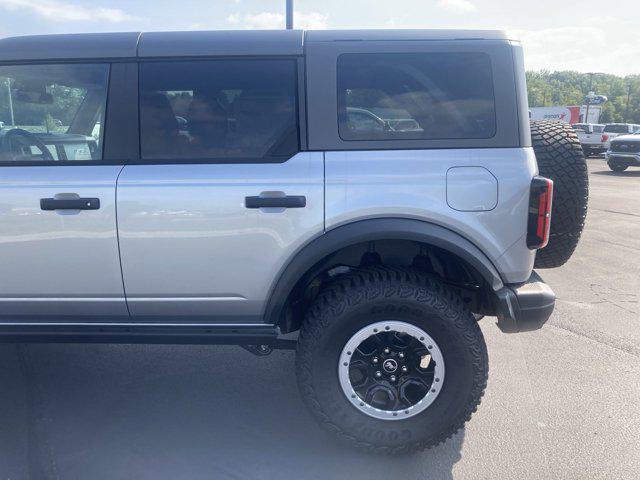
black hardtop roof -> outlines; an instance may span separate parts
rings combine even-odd
[[[303,55],[303,43],[342,41],[397,41],[420,40],[505,40],[509,38],[504,32],[481,30],[335,30],[313,31],[291,30],[250,30],[228,31],[213,31],[159,32],[142,33],[136,32],[40,35],[0,38],[0,62],[96,59],[152,58],[226,55],[233,56],[256,55]]]

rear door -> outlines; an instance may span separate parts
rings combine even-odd
[[[131,315],[139,321],[222,323],[253,323],[262,321],[262,312],[273,281],[292,253],[311,238],[323,232],[323,153],[301,151],[299,86],[300,76],[298,58],[219,58],[185,60],[151,60],[140,63],[140,103],[141,159],[137,165],[126,165],[118,181],[118,221],[124,282]]]
[[[104,132],[110,64],[102,63],[0,65],[0,120],[4,125],[0,132],[0,216],[2,227],[0,233],[0,322],[112,320],[128,316],[123,290],[117,242],[115,188],[121,164],[105,161]]]

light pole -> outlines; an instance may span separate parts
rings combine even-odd
[[[286,29],[293,29],[293,0],[286,0]]]
[[[590,75],[589,76],[589,84],[587,96],[585,97],[587,105],[585,119],[584,118],[584,123],[589,123],[589,112],[591,101],[590,97],[592,93],[592,83],[593,77],[594,75],[598,75],[601,73],[596,73],[590,72],[586,74]]]
[[[630,100],[633,85],[632,82],[629,82],[627,96],[626,108],[625,115],[625,121],[629,122]]]
[[[11,126],[15,126],[14,110],[13,105],[12,95],[11,88],[11,79],[7,77],[6,82],[8,99],[8,103],[10,116]]]

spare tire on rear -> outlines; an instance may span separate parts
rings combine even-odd
[[[588,173],[585,157],[577,135],[568,123],[549,121],[531,121],[532,144],[535,152],[540,175],[553,180],[554,184],[550,236],[548,245],[536,253],[535,268],[553,268],[561,266],[569,260],[578,244],[584,225],[587,213],[588,193]]]

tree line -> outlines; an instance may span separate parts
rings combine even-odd
[[[588,74],[571,71],[545,71],[535,72],[531,71],[526,73],[527,79],[529,104],[531,107],[581,105],[585,104],[585,96],[591,91],[608,97],[608,101],[602,105],[602,112],[600,118],[600,123],[640,123],[640,74],[623,77],[610,74]],[[588,88],[591,80],[591,89]]]

